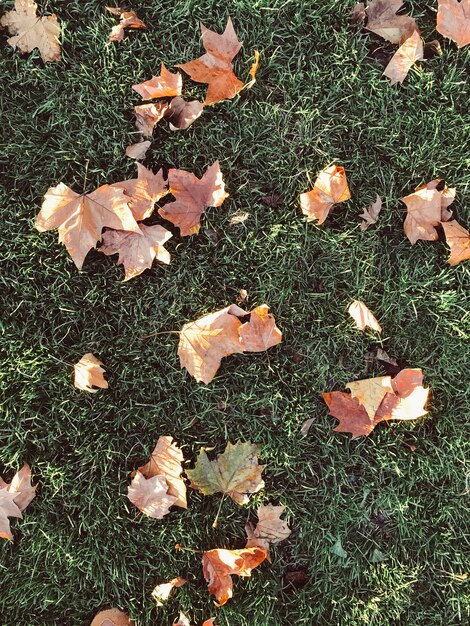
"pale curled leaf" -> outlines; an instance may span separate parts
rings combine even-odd
[[[182,577],[177,577],[167,582],[159,584],[153,589],[152,593],[152,597],[156,602],[156,606],[162,607],[169,597],[174,588],[178,588],[186,584],[187,580]]]
[[[423,42],[418,31],[416,31],[408,38],[407,38],[396,52],[384,70],[384,75],[390,79],[392,85],[403,82],[412,66],[418,61],[424,60],[424,51]]]
[[[367,207],[363,209],[363,213],[359,217],[363,219],[360,225],[361,231],[365,231],[372,225],[376,223],[380,212],[382,207],[382,201],[378,194],[377,195],[376,200]]]
[[[310,429],[312,425],[315,420],[315,418],[309,418],[302,423],[300,430],[302,436],[305,437],[307,436]]]
[[[269,546],[274,545],[286,539],[290,536],[291,532],[287,522],[281,519],[281,515],[285,512],[285,507],[281,505],[280,506],[268,505],[260,505],[257,512],[258,522],[255,528],[250,524],[245,525],[245,530],[247,534],[247,542],[246,547],[259,547],[265,549],[268,553],[268,558],[270,561],[269,552]]]
[[[355,299],[348,308],[348,312],[355,322],[358,329],[363,330],[367,327],[371,328],[371,329],[380,333],[382,329],[375,317],[365,304],[364,302]]]
[[[366,29],[380,36],[390,42],[398,44],[410,36],[417,29],[417,25],[414,19],[408,15],[396,15],[403,5],[403,0],[372,0],[367,6],[366,11],[368,19]]]
[[[120,23],[112,28],[109,38],[109,41],[114,42],[121,41],[124,36],[125,29],[143,29],[147,28],[146,24],[138,17],[134,11],[127,11],[122,9],[111,7],[106,7],[109,12],[119,17],[120,19]]]
[[[157,77],[153,76],[150,80],[131,86],[144,100],[149,100],[155,98],[179,96],[181,95],[182,87],[182,76],[178,71],[174,74],[168,71],[164,64],[162,62],[160,75]]]
[[[197,100],[186,101],[181,97],[174,97],[171,101],[165,115],[166,118],[168,118],[170,130],[174,131],[187,129],[195,120],[199,118],[203,111],[204,105]]]
[[[470,44],[470,0],[438,0],[438,5],[437,24],[436,28],[439,33],[445,37],[449,38],[455,42],[459,48]]]
[[[95,393],[99,390],[93,388],[96,387],[106,389],[108,388],[108,383],[104,378],[103,373],[106,371],[101,367],[102,363],[91,353],[86,353],[74,366],[74,386],[79,389],[91,393]]]
[[[174,622],[173,626],[191,626],[189,620],[186,615],[182,612],[180,612],[179,616],[178,621]]]
[[[156,101],[158,102],[139,105],[134,107],[134,110],[136,118],[136,128],[146,137],[152,137],[154,127],[165,115],[168,109],[169,105],[166,101]]]
[[[155,519],[162,519],[169,511],[170,507],[174,505],[177,499],[176,497],[168,494],[168,486],[164,476],[153,476],[147,480],[138,470],[128,489],[128,499],[141,511],[146,515]]]
[[[141,141],[130,145],[126,147],[125,155],[129,157],[136,160],[140,160],[144,159],[149,148],[151,144],[151,141]]]
[[[447,243],[450,248],[450,256],[447,262],[451,265],[454,266],[463,261],[470,259],[470,233],[455,220],[442,223]]]
[[[351,198],[344,167],[333,165],[321,171],[318,176],[311,191],[300,194],[300,201],[302,213],[307,216],[307,221],[318,220],[318,225],[323,223],[336,203],[343,202]]]
[[[10,493],[16,494],[14,501],[15,503],[21,511],[25,510],[35,497],[36,493],[36,486],[32,486],[31,481],[31,468],[26,462],[21,469],[15,474],[10,484],[7,485],[7,488]]]

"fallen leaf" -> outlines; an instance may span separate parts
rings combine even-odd
[[[300,194],[300,201],[302,213],[307,216],[307,221],[318,220],[318,225],[322,224],[326,219],[333,206],[337,203],[346,201],[351,197],[344,168],[336,165],[333,165],[321,171],[317,178],[311,191]]]
[[[15,0],[15,9],[4,14],[0,21],[0,26],[8,29],[9,33],[13,36],[8,39],[7,43],[22,53],[30,53],[37,47],[44,62],[55,62],[60,61],[61,51],[59,38],[60,34],[60,27],[57,18],[54,14],[47,16],[37,16],[37,3],[33,0]]]
[[[403,5],[403,0],[373,0],[367,6],[366,11],[368,18],[366,29],[393,43],[398,44],[412,35],[414,31],[419,29],[414,19],[408,15],[395,15]]]
[[[215,626],[215,617],[213,617],[208,619],[203,622],[202,626]]]
[[[245,504],[249,501],[248,494],[255,493],[262,489],[264,485],[261,475],[266,466],[258,465],[259,446],[250,442],[238,442],[232,445],[229,441],[223,454],[218,455],[216,460],[210,461],[203,447],[201,449],[194,469],[185,471],[191,482],[191,486],[204,495],[212,495],[216,493],[227,495],[239,504]]]
[[[302,423],[300,430],[302,436],[305,437],[307,436],[310,429],[312,425],[315,420],[315,418],[309,418]]]
[[[180,96],[182,91],[182,76],[178,71],[174,74],[168,71],[163,63],[161,65],[161,74],[157,77],[153,76],[150,80],[131,86],[144,100],[149,100],[155,98],[169,97],[176,96]]]
[[[150,478],[158,475],[165,477],[168,485],[168,493],[177,498],[174,505],[187,509],[186,486],[181,476],[182,472],[183,454],[173,441],[172,436],[160,436],[153,451],[149,462],[137,470],[146,478]]]
[[[135,29],[143,29],[147,28],[146,24],[139,18],[134,11],[126,11],[120,8],[106,7],[107,10],[114,15],[118,16],[120,19],[120,23],[112,28],[111,33],[109,37],[109,41],[114,42],[123,40],[124,32],[126,28]]]
[[[128,157],[136,160],[140,160],[144,159],[148,149],[151,145],[151,141],[141,141],[128,146],[127,145],[125,153]]]
[[[9,492],[16,494],[14,500],[15,503],[21,511],[25,510],[35,497],[37,487],[31,485],[31,468],[26,462],[23,466],[14,476],[11,483],[7,484],[1,481],[0,487],[6,486]]]
[[[108,388],[108,383],[104,378],[103,373],[106,371],[101,367],[102,363],[91,353],[86,353],[74,366],[74,386],[79,389],[91,393],[95,393],[99,390],[92,388],[95,387],[106,389]]]
[[[13,538],[10,527],[9,517],[23,518],[20,508],[16,505],[14,501],[17,494],[9,492],[7,488],[0,488],[0,537],[6,539],[12,540]]]
[[[164,476],[154,476],[148,479],[143,476],[138,470],[128,488],[128,499],[141,511],[146,515],[155,519],[162,519],[169,511],[170,507],[174,505],[178,498],[169,494],[167,482]]]
[[[134,626],[135,622],[129,618],[128,614],[118,609],[114,608],[101,611],[96,615],[90,625],[91,626]]]
[[[203,112],[204,105],[197,100],[186,101],[180,97],[174,97],[171,101],[165,116],[169,122],[170,130],[174,131],[187,129]]]
[[[334,545],[330,547],[330,552],[335,555],[341,558],[346,558],[348,554],[344,549],[342,546],[341,538],[338,538]]]
[[[250,78],[251,76],[251,80],[244,85],[245,90],[246,89],[251,89],[251,88],[256,82],[256,75],[259,68],[260,56],[260,54],[258,50],[254,50],[254,61],[251,67],[249,73]]]
[[[51,187],[46,194],[40,212],[36,218],[35,227],[40,232],[58,229],[59,233],[59,242],[64,244],[78,269],[82,268],[86,255],[101,239],[101,235],[103,227],[139,232],[139,228],[128,206],[128,198],[120,188],[110,185],[103,185],[89,194],[78,194],[61,182],[57,187]]]
[[[436,227],[441,221],[441,193],[435,189],[424,187],[407,196],[400,199],[407,205],[407,216],[404,223],[404,230],[407,237],[413,245],[419,240],[433,241],[438,239]]]
[[[247,542],[246,547],[259,547],[266,550],[268,555],[268,560],[271,560],[269,554],[269,546],[274,545],[290,537],[291,531],[286,521],[279,519],[285,510],[284,506],[276,506],[269,504],[260,506],[257,511],[258,521],[256,527],[249,523],[244,527],[247,534]]]
[[[455,42],[459,48],[469,44],[470,42],[470,0],[438,0],[438,5],[437,24],[436,28],[439,33],[445,37],[449,38]]]
[[[372,203],[367,207],[363,209],[363,213],[359,217],[363,219],[360,225],[360,230],[363,231],[367,230],[370,226],[376,223],[380,212],[382,207],[382,201],[378,194],[377,194],[375,202]]]
[[[165,601],[167,601],[170,595],[174,588],[178,588],[186,584],[187,580],[181,577],[176,577],[168,582],[160,584],[155,587],[152,592],[152,597],[156,602],[156,607],[162,607]]]
[[[136,115],[136,128],[146,137],[152,137],[154,127],[165,115],[168,109],[169,105],[166,101],[158,101],[158,102],[139,105],[134,107],[135,117]]]
[[[470,233],[455,220],[444,222],[442,224],[447,242],[450,248],[450,256],[447,262],[451,265],[454,266],[461,262],[470,258]]]
[[[180,612],[179,618],[177,622],[174,622],[173,626],[190,626],[190,623],[188,618],[187,618],[183,612]]]
[[[154,175],[152,170],[145,168],[142,164],[137,163],[138,176],[134,179],[130,179],[113,184],[113,186],[123,190],[127,197],[129,207],[136,221],[140,221],[149,217],[153,212],[155,203],[169,193],[168,184],[164,177],[161,169]],[[140,234],[139,230],[135,231]]]
[[[232,225],[237,225],[241,224],[247,220],[249,218],[250,214],[246,212],[238,212],[234,214],[230,217],[229,223]]]
[[[266,305],[261,305],[251,311],[249,321],[241,325],[239,332],[243,352],[259,352],[264,351],[282,342],[282,333],[276,325],[273,315],[269,313],[269,307]]]
[[[338,419],[339,423],[334,430],[338,432],[350,432],[355,438],[364,435],[368,436],[379,422],[392,419],[405,420],[417,419],[427,413],[424,407],[428,397],[429,389],[422,386],[422,371],[418,369],[405,369],[400,372],[393,379],[388,376],[351,382],[345,386],[351,390],[351,394],[336,391],[324,393],[323,397],[329,409],[330,414]]]
[[[225,191],[225,187],[218,161],[215,161],[213,165],[209,166],[200,180],[192,173],[182,170],[170,169],[168,173],[170,192],[175,197],[175,201],[166,205],[158,211],[160,216],[179,227],[181,236],[186,236],[197,234],[200,229],[200,220],[202,215],[207,207],[219,207],[228,195]]]
[[[140,234],[121,230],[108,230],[103,233],[103,243],[98,250],[108,256],[119,254],[117,265],[124,265],[125,275],[123,283],[143,273],[146,269],[150,269],[155,259],[165,264],[170,264],[170,254],[163,246],[173,235],[160,225],[148,226],[139,223]]]
[[[422,39],[418,31],[414,31],[412,35],[408,37],[393,56],[385,69],[384,73],[390,80],[392,85],[403,82],[412,66],[419,60],[424,60],[424,49]]]
[[[261,564],[267,558],[267,551],[260,548],[256,547],[238,550],[216,549],[204,552],[202,559],[204,577],[208,584],[209,593],[215,595],[217,600],[216,606],[223,606],[233,595],[233,582],[230,576],[235,575],[246,577],[251,575],[252,570]]]
[[[348,308],[348,312],[355,322],[358,329],[363,330],[367,327],[371,328],[371,329],[380,333],[382,329],[374,315],[362,301],[354,300]]]
[[[208,29],[201,23],[201,28],[203,43],[206,53],[197,59],[178,66],[196,82],[207,83],[208,88],[204,105],[211,105],[225,99],[232,98],[243,89],[243,83],[234,75],[232,61],[242,46],[235,33],[231,19],[229,18],[224,33],[220,35]]]

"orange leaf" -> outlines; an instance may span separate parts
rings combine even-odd
[[[449,264],[454,266],[461,262],[470,258],[470,233],[455,220],[442,223],[447,242],[450,248],[450,256],[448,260]]]
[[[348,312],[355,321],[357,326],[360,330],[364,330],[366,327],[370,327],[371,329],[380,333],[382,329],[375,317],[365,304],[362,301],[354,300],[348,309]]]
[[[156,606],[161,607],[165,604],[164,603],[169,597],[174,588],[178,588],[186,584],[187,580],[181,577],[176,577],[168,582],[160,584],[155,587],[152,592],[152,597],[156,602]]]
[[[96,615],[90,625],[91,626],[134,626],[135,622],[129,618],[128,614],[118,609],[114,608],[101,611]]]
[[[133,89],[145,100],[156,98],[175,96],[181,95],[182,87],[182,79],[181,75],[178,71],[174,74],[168,71],[163,63],[161,65],[161,74],[157,77],[153,76],[150,80],[132,86]]]
[[[124,32],[126,28],[135,29],[143,29],[147,28],[146,24],[138,17],[134,11],[126,11],[120,8],[106,7],[109,12],[120,17],[120,23],[112,28],[111,33],[109,37],[109,41],[113,42],[122,40],[124,36]]]
[[[152,137],[154,126],[158,122],[164,117],[168,109],[169,105],[166,101],[158,101],[158,102],[139,105],[134,107],[134,111],[136,116],[136,127],[145,137]]]
[[[224,33],[220,35],[208,29],[201,23],[201,27],[203,43],[206,53],[198,59],[177,66],[186,72],[194,81],[208,84],[208,88],[205,101],[207,106],[228,98],[232,98],[243,89],[243,83],[235,76],[231,62],[242,46],[235,33],[231,19],[229,18]]]
[[[249,71],[249,75],[252,79],[247,83],[244,86],[245,89],[251,89],[251,88],[256,82],[256,78],[257,72],[259,68],[260,56],[260,54],[258,50],[254,50],[254,61]]]
[[[242,350],[245,352],[262,352],[275,345],[279,344],[282,340],[282,333],[276,325],[274,317],[269,312],[269,307],[266,305],[261,305],[252,310],[250,314],[250,320],[242,325],[239,329]]]
[[[323,398],[329,409],[329,414],[335,417],[339,420],[339,424],[333,429],[337,432],[347,432],[352,434],[354,438],[364,435],[368,437],[374,426],[364,407],[360,405],[357,399],[353,398],[351,394],[337,391],[323,393]]]
[[[128,204],[136,221],[140,221],[149,217],[153,212],[155,203],[169,193],[168,185],[163,176],[162,169],[155,174],[151,170],[146,168],[141,164],[137,163],[138,178],[126,180],[113,184],[113,186],[123,190],[128,198]]]
[[[448,208],[455,198],[456,190],[445,186],[441,192],[436,189],[442,179],[436,179],[426,184],[417,188],[415,192],[401,199],[407,206],[407,216],[404,223],[404,230],[407,237],[413,245],[419,240],[423,240],[434,241],[438,239],[438,235],[436,231],[436,226],[450,219],[452,213]]]
[[[440,34],[453,40],[457,45],[460,48],[470,43],[470,0],[438,0],[438,5],[437,24],[436,29]]]
[[[197,100],[187,101],[180,97],[174,97],[171,101],[165,116],[169,122],[170,130],[174,131],[179,130],[183,130],[187,128],[202,114],[204,106],[202,103]]]
[[[321,171],[317,178],[312,191],[300,194],[300,202],[303,214],[307,216],[307,221],[318,220],[318,226],[324,222],[335,203],[346,201],[351,197],[344,168],[336,165],[333,165]]]
[[[424,60],[424,51],[423,42],[418,31],[414,31],[412,35],[406,39],[394,55],[386,67],[384,73],[390,80],[392,85],[403,82],[412,66],[419,60]]]
[[[400,43],[411,35],[417,28],[415,20],[408,15],[396,15],[404,3],[403,0],[373,0],[367,6],[366,11],[368,18],[366,29],[393,43]]]
[[[223,606],[233,595],[233,583],[231,577],[233,575],[244,576],[242,577],[251,576],[251,571],[262,563],[266,558],[267,554],[267,550],[257,547],[238,550],[216,549],[204,552],[202,560],[204,577],[208,584],[209,593],[215,595],[217,601],[216,606]]]
[[[99,390],[92,388],[97,387],[107,389],[108,387],[108,382],[104,379],[103,374],[106,371],[101,367],[102,363],[91,353],[86,353],[74,366],[74,386],[79,389],[91,393],[95,393]]]

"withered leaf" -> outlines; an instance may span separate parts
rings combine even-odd
[[[384,71],[384,75],[390,79],[392,85],[403,82],[412,66],[419,60],[424,60],[424,48],[422,39],[418,31],[414,31],[412,35],[406,39],[391,59]]]
[[[441,223],[450,249],[450,256],[447,262],[451,265],[454,266],[461,262],[470,258],[470,235],[469,231],[459,224],[456,220]]]
[[[367,6],[366,11],[368,18],[366,29],[393,43],[397,44],[410,37],[415,30],[418,30],[417,25],[414,19],[408,15],[395,15],[403,5],[403,0],[373,0]]]
[[[182,612],[181,611],[178,620],[179,621],[174,622],[173,626],[190,626],[190,624],[189,620],[186,615]]]
[[[367,230],[369,227],[377,222],[378,216],[382,208],[382,200],[377,193],[376,200],[367,207],[363,209],[363,213],[359,215],[363,220],[360,225],[360,230],[363,231]]]
[[[452,212],[448,210],[448,206],[454,201],[455,195],[455,189],[451,189],[446,186],[441,192],[436,188],[442,179],[436,179],[423,186],[417,188],[415,192],[401,199],[407,205],[407,216],[404,223],[404,230],[407,237],[413,245],[419,240],[435,241],[439,238],[435,227],[451,218]]]
[[[249,321],[241,325],[239,332],[242,350],[245,352],[259,352],[264,351],[273,346],[279,344],[282,340],[282,333],[277,326],[273,315],[269,313],[269,307],[266,305],[261,305],[251,311]]]
[[[178,588],[186,584],[187,580],[182,577],[177,577],[167,582],[159,584],[153,589],[152,593],[152,597],[156,602],[156,606],[161,607],[163,606],[165,601],[167,601],[170,595],[174,588]]]
[[[108,383],[104,378],[103,373],[106,371],[101,367],[102,363],[91,353],[86,353],[74,366],[74,386],[79,389],[91,393],[95,393],[99,390],[93,388],[96,387],[106,389],[108,388]]]
[[[149,217],[153,212],[155,203],[169,193],[168,185],[164,177],[161,169],[154,175],[152,170],[145,168],[142,164],[137,163],[138,174],[137,178],[125,180],[112,185],[123,190],[127,197],[129,207],[136,221],[140,221]],[[140,234],[137,229],[137,234]]]
[[[0,478],[0,538],[12,540],[13,536],[11,532],[9,518],[14,517],[22,519],[22,513],[35,497],[36,487],[31,485],[31,472],[29,464],[25,463],[21,469],[15,474],[11,482],[7,483]]]
[[[332,165],[321,171],[318,176],[311,191],[300,194],[300,201],[302,213],[307,216],[307,221],[318,220],[318,225],[323,223],[336,203],[343,202],[347,200],[351,197],[344,168],[340,166]]]
[[[118,265],[123,264],[125,272],[123,283],[141,274],[147,269],[151,268],[155,259],[165,264],[170,264],[170,254],[163,246],[173,235],[160,225],[148,226],[139,223],[140,234],[121,230],[108,230],[103,233],[103,243],[98,250],[108,256],[119,253]]]
[[[167,204],[158,211],[160,216],[179,227],[181,236],[186,236],[197,234],[200,229],[200,220],[202,215],[207,207],[219,207],[228,195],[225,191],[225,187],[218,160],[213,165],[209,166],[200,180],[192,173],[182,170],[170,169],[168,174],[170,190],[176,201]]]
[[[82,268],[86,255],[101,239],[101,235],[103,227],[139,232],[139,228],[128,205],[128,198],[120,188],[110,185],[103,185],[89,194],[78,194],[61,182],[57,187],[51,187],[46,194],[40,212],[36,218],[35,227],[41,232],[58,229],[59,233],[59,242],[64,244],[78,269]]]
[[[186,101],[181,97],[174,97],[171,101],[165,115],[166,118],[168,118],[170,130],[174,131],[187,129],[203,112],[204,105],[197,100]]]
[[[191,485],[204,495],[212,495],[216,493],[222,493],[230,497],[239,504],[246,504],[248,500],[248,494],[255,493],[264,487],[264,481],[260,478],[265,466],[258,465],[259,446],[250,442],[238,442],[234,444],[228,442],[225,451],[218,456],[216,460],[210,461],[203,447],[201,449],[194,469],[185,471],[191,481]]]
[[[382,329],[375,317],[365,304],[364,302],[355,299],[348,308],[348,312],[356,323],[357,328],[363,330],[367,327],[371,328],[371,329],[380,333]]]
[[[11,532],[9,518],[11,517],[22,518],[22,514],[20,508],[16,505],[14,501],[17,494],[9,492],[7,488],[0,488],[0,537],[6,539],[12,540],[13,536]]]
[[[350,15],[350,21],[354,24],[361,24],[365,21],[366,17],[365,4],[362,2],[360,2],[355,4],[351,10]]]
[[[182,76],[178,71],[174,74],[168,71],[163,62],[161,65],[161,74],[157,77],[153,76],[150,80],[131,86],[144,100],[149,100],[155,98],[178,96],[181,96],[182,86]]]
[[[208,583],[209,593],[215,595],[217,601],[215,606],[223,606],[233,595],[233,584],[231,576],[236,575],[246,577],[251,575],[252,570],[261,564],[267,558],[267,552],[263,548],[256,547],[237,550],[215,549],[203,553],[202,561],[204,578]]]
[[[91,626],[134,626],[135,622],[129,618],[128,614],[118,609],[114,608],[112,609],[108,609],[101,611],[95,616],[90,625]]]
[[[281,519],[281,515],[285,512],[285,507],[281,505],[279,507],[269,504],[260,506],[257,512],[258,522],[255,528],[252,524],[248,524],[244,527],[247,534],[247,542],[246,547],[259,547],[267,551],[269,561],[269,546],[274,545],[286,539],[290,536],[291,532],[287,522]]]
[[[254,50],[254,61],[249,71],[249,75],[251,80],[244,85],[244,89],[250,89],[256,82],[256,77],[259,67],[260,58],[260,54],[258,50]]]
[[[126,148],[125,154],[130,158],[137,160],[141,160],[145,158],[147,151],[151,144],[151,141],[142,141],[135,143],[128,146]]]
[[[57,18],[54,14],[47,16],[37,16],[37,3],[33,0],[15,0],[15,9],[4,14],[0,21],[0,26],[8,29],[11,36],[7,41],[13,48],[17,48],[22,53],[29,53],[37,47],[44,62],[55,62],[60,61],[61,51],[59,39],[60,33],[60,27]]]
[[[147,28],[146,24],[139,18],[134,11],[128,11],[118,8],[110,7],[106,7],[109,12],[119,17],[120,19],[120,23],[112,28],[109,38],[109,41],[114,42],[123,40],[125,30],[126,28],[135,29],[143,29]]]
[[[155,519],[162,519],[169,511],[170,507],[174,505],[178,498],[168,493],[168,485],[164,476],[154,476],[147,479],[138,470],[128,488],[128,499],[141,511],[145,514]]]
[[[243,83],[234,75],[232,61],[241,48],[242,44],[237,37],[231,19],[229,18],[224,33],[220,35],[208,29],[201,23],[203,45],[207,53],[197,59],[177,66],[184,70],[195,82],[208,83],[208,88],[204,105],[211,105],[228,98],[232,98],[243,89]]]
[[[470,42],[470,0],[438,0],[438,5],[437,24],[436,28],[439,33],[445,37],[449,38],[455,42],[459,48],[469,44]]]
[[[136,128],[146,137],[152,137],[154,127],[165,115],[168,109],[169,105],[166,101],[156,101],[158,102],[139,105],[134,107],[134,110],[136,118]]]

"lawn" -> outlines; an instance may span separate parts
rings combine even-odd
[[[405,206],[398,199],[437,176],[458,189],[454,215],[468,229],[470,194],[469,46],[460,50],[435,32],[437,1],[408,3],[426,41],[438,38],[443,50],[411,70],[403,86],[391,87],[381,72],[396,47],[348,23],[352,1],[236,0],[231,2],[135,0],[130,4],[150,27],[114,45],[106,41],[114,20],[98,1],[44,0],[39,5],[57,14],[63,27],[63,62],[44,65],[36,52],[22,57],[0,39],[1,178],[2,410],[0,421],[0,474],[9,478],[27,460],[40,489],[23,518],[12,523],[14,541],[0,543],[1,626],[87,626],[101,606],[126,608],[139,626],[170,625],[182,609],[196,626],[215,614],[218,626],[451,626],[468,623],[468,440],[465,433],[468,411],[469,265],[448,266],[444,241],[409,243],[403,232]],[[135,163],[124,155],[125,147],[137,140],[132,109],[140,100],[130,87],[158,73],[162,60],[170,69],[202,53],[198,21],[221,33],[230,14],[243,45],[234,68],[245,79],[256,47],[262,54],[256,86],[209,109],[186,131],[171,133],[166,123],[158,124],[145,165],[188,169],[199,175],[218,158],[230,196],[220,208],[208,210],[199,236],[170,239],[171,266],[156,265],[139,277],[122,284],[123,270],[112,259],[93,251],[79,273],[55,233],[37,233],[33,223],[47,189],[62,181],[78,192],[135,176]],[[160,522],[140,515],[126,497],[131,471],[146,461],[159,435],[171,434],[182,447],[190,468],[201,445],[223,451],[226,441],[251,440],[261,445],[266,485],[244,508],[226,499],[217,530],[211,527],[221,498],[201,496],[191,489],[189,510],[175,509]],[[170,330],[235,301],[241,288],[249,291],[248,307],[267,302],[284,334],[283,343],[264,354],[236,355],[226,359],[211,385],[197,384],[178,364],[176,335],[141,336]],[[423,368],[425,385],[432,387],[427,416],[414,422],[379,425],[369,438],[355,439],[332,431],[335,424],[320,396],[323,391],[344,388],[345,382],[385,373],[378,363],[366,364],[367,351],[380,346],[403,366]],[[242,548],[246,519],[254,519],[257,505],[269,502],[286,504],[292,534],[250,578],[236,579],[234,599],[218,611],[209,598],[197,554],[175,550],[176,542],[193,549]],[[338,206],[322,227],[306,222],[299,210],[298,194],[311,188],[318,171],[333,162],[345,167],[353,199]],[[105,364],[110,388],[90,396],[73,388],[72,364],[91,351]],[[356,330],[346,311],[352,299],[364,299],[384,328],[382,336]],[[190,581],[160,610],[150,596],[155,584],[181,574]],[[385,202],[377,225],[361,233],[358,215],[379,193]],[[305,571],[306,583],[295,588],[286,573]],[[234,226],[229,219],[238,212],[249,212],[248,220]],[[307,417],[315,420],[306,438],[298,431]],[[281,195],[276,207],[265,203],[270,193]],[[195,86],[191,93],[201,98],[205,87]]]

